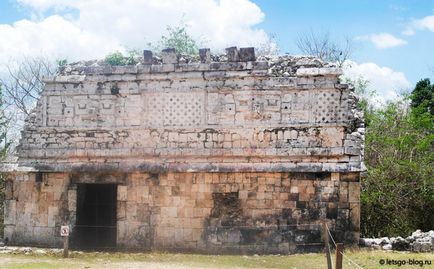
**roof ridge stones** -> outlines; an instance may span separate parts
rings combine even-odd
[[[317,57],[309,56],[293,56],[289,55],[263,56],[263,55],[256,57],[254,48],[250,47],[244,48],[230,47],[226,49],[226,54],[211,54],[210,48],[199,49],[199,55],[186,55],[178,54],[174,48],[163,49],[160,55],[153,55],[152,51],[148,50],[143,50],[143,56],[136,65],[114,66],[110,65],[103,60],[79,61],[60,67],[56,76],[84,75],[105,74],[126,74],[149,73],[187,72],[198,71],[236,71],[255,70],[257,75],[280,77],[305,76],[316,76],[331,75],[336,76],[342,74],[341,68],[337,68],[335,64],[324,62]]]

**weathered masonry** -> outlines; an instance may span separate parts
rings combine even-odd
[[[135,66],[110,66],[95,62],[83,62],[67,66],[54,78],[46,80],[46,86],[34,112],[27,120],[18,151],[18,164],[10,169],[6,192],[5,236],[14,244],[61,245],[60,225],[71,225],[71,244],[79,248],[101,247],[206,251],[210,252],[283,253],[307,250],[321,246],[321,221],[326,220],[335,238],[348,244],[358,242],[360,221],[359,186],[360,173],[363,169],[362,157],[364,128],[351,87],[338,81],[341,70],[314,58],[285,56],[255,58],[253,48],[229,48],[226,55],[212,56],[207,49],[201,50],[197,61],[177,55],[171,48],[163,51],[160,59],[145,51],[141,63]]]

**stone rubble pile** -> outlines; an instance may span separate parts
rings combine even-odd
[[[404,251],[404,250],[416,252],[427,252],[434,251],[434,231],[424,232],[417,230],[409,236],[405,238],[399,237],[401,236],[388,238],[389,237],[375,238],[362,238],[360,241],[360,245],[363,247],[367,247],[375,249],[391,250]]]
[[[270,56],[262,56],[255,57],[254,52],[249,60],[256,59],[257,62],[264,62],[268,68],[267,75],[275,77],[284,77],[295,76],[296,72],[299,68],[333,68],[337,66],[332,63],[326,63],[316,57],[310,56],[292,56],[288,55]],[[104,67],[110,65],[104,60],[91,60],[89,61],[81,61],[68,64],[59,68],[58,75],[82,75],[86,73],[86,67]],[[234,62],[230,55],[226,54],[209,54],[206,62],[198,55],[185,55],[177,54],[176,61],[179,64],[212,63]],[[142,65],[146,64],[159,65],[164,64],[161,55],[155,55],[149,54],[151,55],[137,58],[137,65]],[[235,62],[239,61],[241,62],[246,60],[237,58]],[[145,61],[145,57],[149,57],[149,59]]]
[[[333,67],[337,67],[333,64],[329,63],[325,63],[319,59],[315,57],[309,56],[296,56],[285,55],[281,56],[259,56],[257,61],[263,61],[268,63],[268,75],[278,77],[284,77],[293,76],[299,68],[314,68]]]
[[[26,247],[6,246],[1,246],[0,249],[0,254],[22,254],[29,255],[34,254],[38,255],[53,254],[59,254],[63,252],[63,249],[53,248],[44,248]]]
[[[58,255],[63,254],[64,249],[58,248],[50,248],[28,247],[6,246],[0,246],[0,254],[15,254],[36,255]],[[71,250],[68,252],[71,254],[82,254],[85,252],[81,251]]]

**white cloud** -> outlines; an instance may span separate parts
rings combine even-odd
[[[264,30],[254,28],[264,19],[265,15],[258,6],[249,0],[125,0],[121,3],[117,0],[16,0],[22,5],[32,10],[40,19],[36,21],[24,20],[16,22],[12,25],[0,25],[0,34],[2,38],[0,45],[0,62],[4,62],[6,56],[14,59],[17,55],[43,53],[47,55],[54,55],[72,60],[96,58],[100,58],[111,51],[118,50],[123,46],[130,48],[144,49],[147,42],[156,42],[165,32],[167,25],[176,25],[182,19],[189,27],[190,34],[197,40],[206,40],[205,45],[214,50],[220,50],[231,45],[244,46],[252,46],[265,43],[270,40]],[[43,15],[54,11],[63,11],[58,15],[47,17]]]
[[[414,34],[415,30],[428,30],[432,32],[434,32],[434,15],[430,15],[432,16],[427,16],[423,18],[416,20],[412,21],[405,31],[404,32],[412,34]]]
[[[398,97],[398,94],[411,88],[412,86],[409,80],[405,77],[404,73],[395,71],[387,67],[381,67],[376,64],[371,62],[359,64],[351,61],[347,61],[344,66],[344,77],[354,81],[360,78],[369,82],[367,88],[368,92],[374,91],[378,94],[374,98],[377,103],[383,103],[388,100],[392,100]]]
[[[66,20],[59,16],[55,15],[47,18],[39,22],[35,22],[27,20],[21,20],[16,22],[12,25],[0,25],[0,36],[2,36],[2,42],[0,42],[0,63],[4,64],[12,60],[22,56],[35,55],[49,55],[54,59],[58,59],[68,57],[75,59],[81,58],[86,59],[97,56],[101,57],[114,49],[120,49],[117,43],[109,39],[102,36],[95,35],[85,30],[81,29],[71,22]]]
[[[407,44],[407,41],[398,38],[390,34],[386,33],[381,33],[383,34],[379,34],[371,35],[371,40],[377,48],[383,49],[395,47]]]
[[[432,16],[428,16],[416,21],[415,22],[415,26],[420,29],[427,29],[433,32],[434,32],[434,15],[430,15]]]
[[[407,41],[398,38],[388,33],[381,33],[379,34],[375,34],[357,37],[356,39],[359,40],[368,40],[372,42],[376,48],[381,49],[385,49],[399,46],[407,44]]]

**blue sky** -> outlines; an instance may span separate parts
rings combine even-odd
[[[354,41],[355,50],[352,58],[359,62],[374,62],[382,66],[387,66],[395,70],[404,72],[408,79],[415,84],[419,79],[427,77],[432,78],[434,67],[434,59],[433,55],[434,47],[434,33],[427,30],[423,30],[412,36],[406,36],[401,34],[412,20],[434,14],[434,1],[426,0],[389,1],[385,0],[378,1],[372,0],[329,0],[325,1],[315,0],[292,1],[270,0],[254,0],[266,15],[265,21],[258,25],[270,33],[275,33],[279,39],[279,44],[283,51],[293,53],[298,51],[294,41],[299,34],[312,28],[321,31],[327,31],[336,38],[347,36],[353,38],[378,33],[390,33],[409,42],[405,45],[387,49],[377,49],[371,42]]]
[[[243,46],[260,44],[269,41],[272,35],[283,53],[300,54],[294,42],[298,35],[311,29],[318,33],[329,32],[333,39],[342,40],[345,36],[352,40],[354,49],[351,68],[348,74],[352,76],[360,75],[370,81],[372,87],[386,99],[394,98],[392,93],[410,89],[421,78],[433,78],[434,64],[434,0],[326,0],[286,0],[123,0],[122,2],[114,0],[0,0],[0,33],[4,39],[0,43],[0,64],[28,54],[43,54],[55,58],[66,58],[71,61],[83,59],[100,58],[112,51],[128,48],[144,48],[146,43],[158,40],[167,25],[177,24],[182,17],[190,27],[191,34],[205,45],[217,50],[233,45]]]

